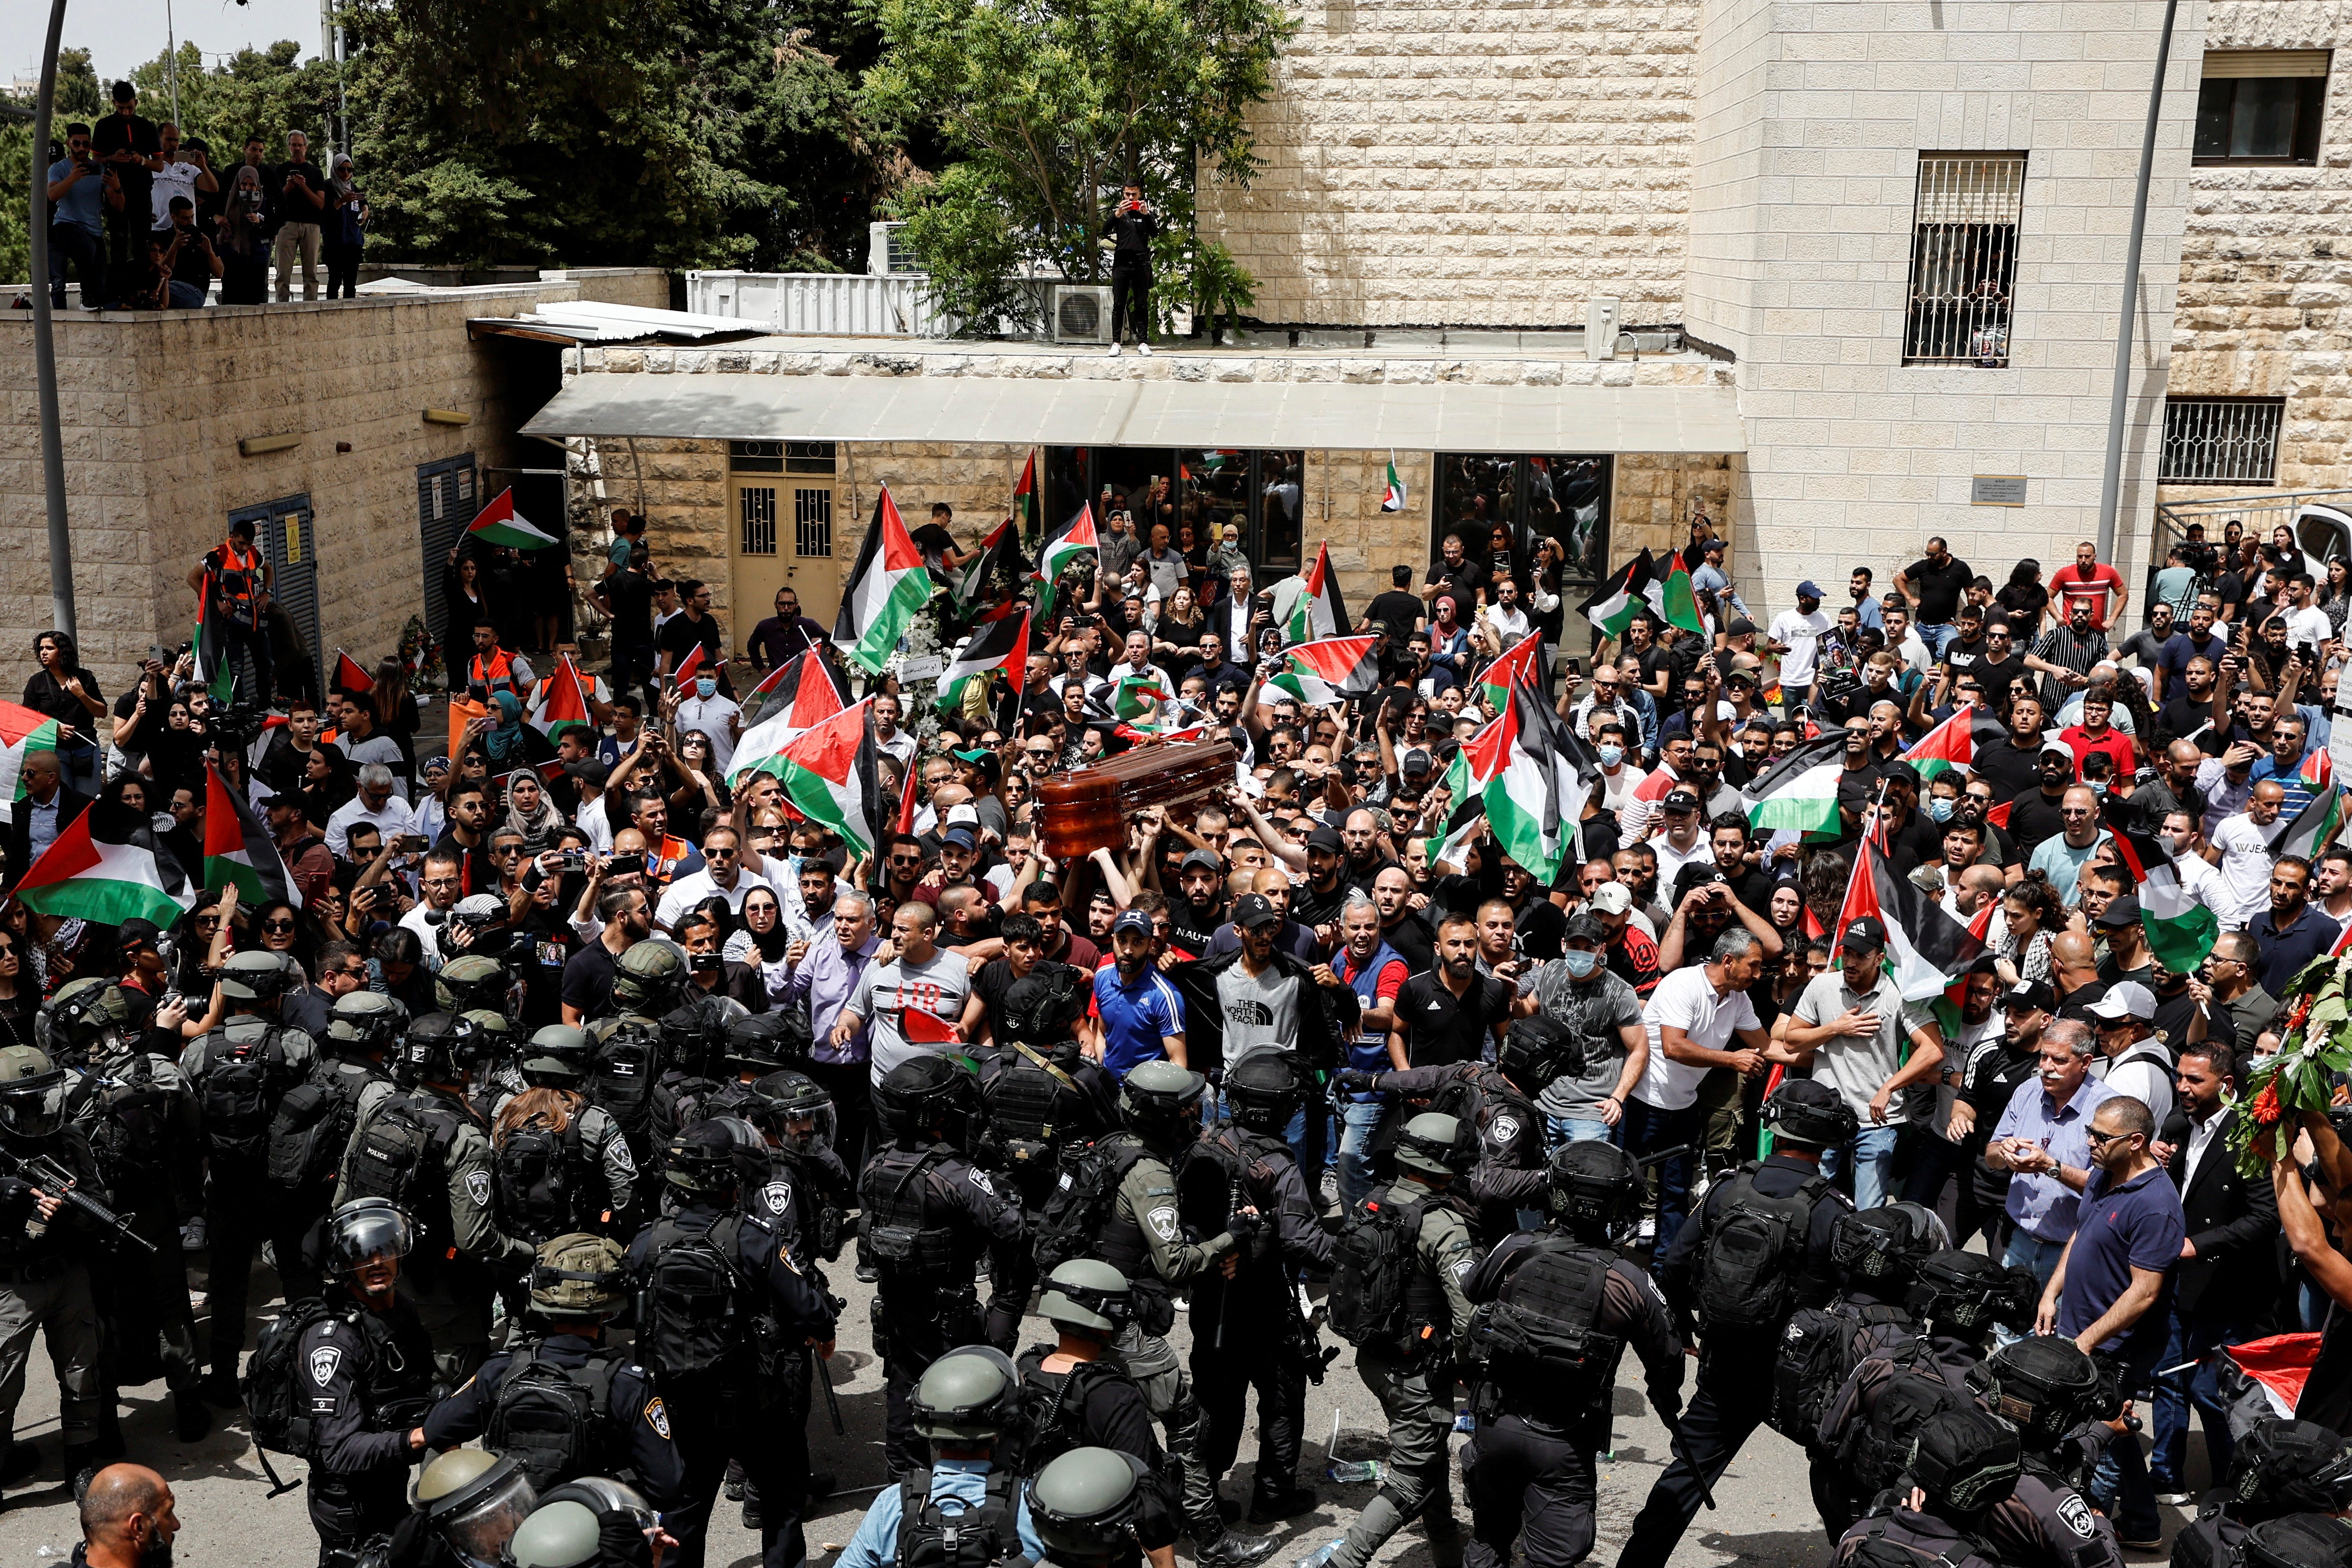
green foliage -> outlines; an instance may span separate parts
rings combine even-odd
[[[110,99],[100,83],[93,68],[90,49],[60,47],[52,115],[60,124],[76,120],[89,121],[110,110]]]
[[[216,172],[242,162],[244,143],[251,135],[262,138],[268,161],[283,160],[287,132],[300,131],[309,139],[313,158],[324,164],[336,100],[335,68],[321,59],[299,64],[299,44],[281,39],[263,50],[245,49],[210,68],[195,42],[182,42],[175,60],[165,52],[134,70],[131,78],[140,92],[140,112],[161,124],[173,119],[171,66],[177,64],[178,123],[184,138],[203,140]]]
[[[13,283],[29,277],[30,259],[27,205],[24,198],[32,177],[31,158],[32,128],[29,121],[10,119],[0,122],[0,184],[9,194],[0,205],[0,282]]]
[[[1139,180],[1164,230],[1154,257],[1161,307],[1210,290],[1227,308],[1247,301],[1255,286],[1221,247],[1196,238],[1194,193],[1199,173],[1246,184],[1259,168],[1245,113],[1271,93],[1271,63],[1297,24],[1269,0],[1030,0],[1013,5],[981,0],[870,0],[886,51],[865,79],[863,99],[874,121],[905,136],[932,126],[955,161],[936,183],[909,187],[891,206],[908,224],[903,237],[929,270],[942,308],[977,322],[1002,312],[1021,319],[1032,307],[1004,286],[1008,262],[1080,280],[1102,277],[1108,257],[1097,244],[1108,206],[1124,178]]]

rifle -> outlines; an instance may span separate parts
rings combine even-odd
[[[1289,1343],[1300,1354],[1303,1371],[1308,1381],[1319,1386],[1329,1364],[1339,1354],[1339,1347],[1322,1347],[1315,1323],[1307,1316],[1300,1301],[1298,1281],[1289,1270],[1283,1269],[1284,1295],[1291,1328]]]
[[[47,1154],[21,1156],[0,1147],[0,1169],[79,1211],[117,1242],[130,1241],[152,1256],[157,1251],[156,1245],[137,1233],[129,1217],[119,1215],[79,1189],[79,1179]]]

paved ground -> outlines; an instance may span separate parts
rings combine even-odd
[[[240,1417],[195,1445],[182,1445],[173,1437],[170,1399],[160,1383],[127,1392],[121,1421],[134,1458],[157,1466],[174,1484],[183,1527],[176,1555],[183,1564],[235,1563],[240,1568],[311,1568],[317,1549],[299,1490],[271,1500]],[[1674,1559],[1675,1568],[1706,1568],[1734,1562],[1770,1568],[1816,1568],[1828,1561],[1828,1542],[1810,1506],[1801,1452],[1769,1430],[1760,1430],[1716,1489],[1719,1509],[1701,1515]],[[841,1267],[834,1289],[849,1298],[844,1349],[833,1363],[847,1437],[834,1436],[820,1402],[809,1425],[815,1462],[836,1472],[842,1491],[807,1523],[811,1563],[822,1566],[848,1539],[884,1472],[880,1454],[883,1387],[877,1360],[864,1347],[867,1294]],[[1337,1410],[1342,1459],[1377,1455],[1381,1429],[1377,1406],[1351,1370],[1351,1354],[1344,1352],[1322,1385],[1308,1389],[1305,1470],[1323,1495],[1324,1507],[1285,1526],[1285,1543],[1269,1563],[1280,1568],[1344,1529],[1371,1492],[1368,1485],[1339,1486],[1321,1479]],[[41,1447],[46,1469],[7,1491],[0,1516],[0,1563],[20,1565],[68,1557],[79,1536],[69,1495],[60,1484],[56,1385],[43,1353],[37,1347],[16,1434]],[[1632,1377],[1617,1389],[1614,1455],[1600,1467],[1601,1517],[1594,1562],[1609,1564],[1665,1458],[1666,1439]],[[757,1568],[757,1540],[740,1526],[735,1507],[720,1503],[709,1563]],[[1429,1556],[1417,1527],[1400,1535],[1378,1561],[1429,1568]],[[1226,1480],[1225,1496],[1245,1498],[1255,1432],[1244,1438],[1242,1464]],[[1024,1327],[1024,1339],[1047,1338],[1049,1327],[1034,1316]],[[266,1298],[274,1283],[265,1275],[255,1281],[256,1298]],[[282,1475],[300,1474],[299,1462],[276,1459]],[[1188,1343],[1189,1326],[1180,1315],[1175,1335]]]

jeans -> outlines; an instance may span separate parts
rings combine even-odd
[[[195,284],[175,279],[168,284],[170,308],[202,308],[205,307],[208,290]]]
[[[1784,716],[1792,719],[1804,710],[1808,704],[1813,687],[1810,685],[1790,685],[1784,682],[1782,685],[1782,710]]]
[[[1862,1127],[1852,1145],[1853,1197],[1856,1209],[1876,1208],[1888,1201],[1899,1127],[1894,1124],[1874,1124]],[[1821,1163],[1822,1176],[1834,1180],[1844,1171],[1849,1156],[1847,1146],[1823,1149]]]
[[[1548,1156],[1567,1144],[1588,1142],[1622,1143],[1620,1129],[1596,1118],[1591,1119],[1547,1116],[1545,1120],[1545,1146]]]
[[[1636,1098],[1627,1103],[1622,1127],[1625,1145],[1635,1155],[1697,1142],[1702,1124],[1702,1113],[1696,1104],[1675,1110],[1659,1110]],[[1686,1153],[1659,1163],[1655,1168],[1660,1185],[1652,1268],[1654,1274],[1685,1218],[1695,1155]]]
[[[2090,1500],[2109,1516],[2122,1542],[2153,1542],[2164,1533],[2156,1499],[2156,1489],[2137,1433],[2126,1431],[2110,1442],[2095,1471],[2088,1490]],[[2121,1380],[2127,1397],[2143,1397],[2147,1393],[2145,1371],[2126,1368]]]
[[[2021,1227],[2015,1229],[2003,1251],[2001,1261],[2007,1267],[2021,1267],[2029,1270],[2040,1285],[2046,1288],[2067,1245],[2065,1240],[2052,1240],[2038,1237]],[[1996,1325],[1995,1344],[2002,1347],[2024,1336],[2003,1325]]]
[[[52,308],[60,310],[66,308],[65,286],[68,265],[72,265],[81,287],[81,302],[84,308],[95,310],[106,306],[108,268],[104,236],[73,224],[53,224],[48,231],[48,267]]]
[[[1958,637],[1957,628],[1951,622],[1937,623],[1916,622],[1915,629],[1928,653],[1931,664],[1940,662],[1946,647]]]
[[[2176,1308],[2171,1316],[2169,1336],[2160,1366],[2167,1369],[2197,1359],[2198,1366],[2157,1378],[2153,1402],[2151,1467],[2154,1490],[2171,1492],[2187,1490],[2187,1450],[2190,1406],[2201,1415],[2210,1474],[2216,1485],[2229,1469],[2234,1448],[2218,1384],[2218,1347],[2252,1338],[2254,1331],[2246,1324],[2182,1315]]]
[[[1351,1211],[1372,1189],[1371,1149],[1389,1109],[1384,1102],[1376,1100],[1360,1103],[1344,1103],[1341,1109],[1342,1130],[1339,1146],[1338,1166],[1340,1200],[1345,1210]]]

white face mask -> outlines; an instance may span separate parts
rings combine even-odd
[[[1623,747],[1616,746],[1603,745],[1597,748],[1601,763],[1604,768],[1614,768],[1622,763],[1623,757]]]
[[[1562,961],[1571,977],[1580,980],[1591,977],[1600,966],[1601,954],[1569,947],[1562,952]]]

